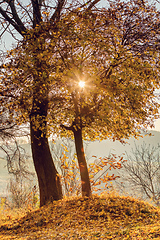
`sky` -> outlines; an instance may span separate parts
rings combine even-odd
[[[15,41],[11,36],[9,33],[5,33],[2,39],[1,38],[0,47],[0,51],[9,50],[10,50],[15,42]],[[155,128],[152,130],[160,131],[160,119],[159,119],[155,121]],[[102,4],[103,6],[107,6],[107,4],[108,0],[102,0],[100,4],[100,5]],[[158,3],[157,4],[157,8],[160,9],[160,2]],[[155,0],[149,0],[150,4],[151,3],[155,2]],[[18,35],[17,36],[18,38]]]
[[[157,119],[155,122],[155,128],[151,128],[153,129],[151,130],[160,131],[160,119]]]

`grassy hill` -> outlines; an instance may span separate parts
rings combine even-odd
[[[20,217],[21,212],[19,212],[19,218],[15,218],[10,211],[2,214],[0,222],[0,239],[48,239],[46,240],[54,239],[58,240],[67,239],[85,239],[83,240],[92,239],[133,239],[137,240],[146,239],[160,239],[160,210],[142,201],[139,201],[130,197],[122,197],[112,194],[99,197],[94,195],[92,198],[76,198],[66,199],[51,203],[35,211],[31,211],[21,218]]]

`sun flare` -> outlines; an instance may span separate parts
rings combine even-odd
[[[84,89],[85,83],[84,81],[80,81],[79,84],[79,85],[82,89],[83,87]]]

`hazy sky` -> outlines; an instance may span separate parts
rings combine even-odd
[[[160,131],[160,119],[159,119],[155,121],[155,128],[151,129],[153,130]]]

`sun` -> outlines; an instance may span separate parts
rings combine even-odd
[[[81,88],[84,88],[85,84],[85,82],[83,81],[79,81],[79,83],[78,83]]]

